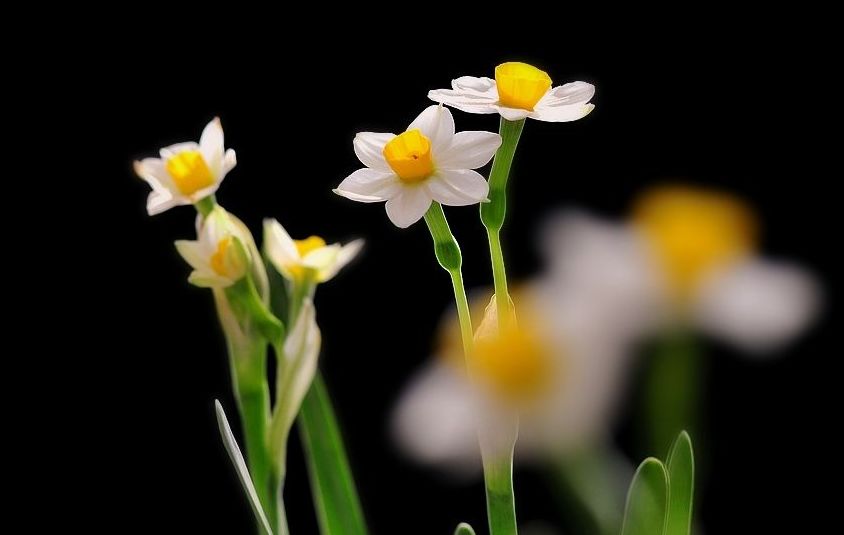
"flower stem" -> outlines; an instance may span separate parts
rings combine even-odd
[[[490,202],[481,204],[480,212],[482,221],[487,230],[494,281],[499,322],[502,327],[511,321],[513,316],[510,304],[510,297],[508,291],[503,253],[500,241],[500,232],[506,216],[506,188],[514,155],[524,124],[525,120],[511,121],[507,120],[502,117],[500,123],[500,134],[502,138],[502,143],[495,156],[489,178],[489,196]]]
[[[195,208],[203,218],[208,216],[217,204],[215,195],[212,194],[198,201],[194,204]]]
[[[270,395],[264,370],[266,369],[266,346],[263,340],[253,340],[245,347],[230,347],[231,361],[235,394],[241,418],[248,465],[258,497],[271,524],[277,525],[277,497],[276,482],[273,476],[273,464],[270,457],[267,436],[270,417]]]
[[[488,518],[491,535],[516,535],[518,532],[517,528],[512,474],[513,460],[512,449],[508,455],[497,458],[493,461],[484,463],[484,473]]]
[[[462,258],[459,245],[451,232],[441,205],[434,201],[425,216],[425,220],[434,242],[435,254],[439,263],[450,275],[454,292],[455,301],[457,306],[465,357],[468,365],[468,359],[473,349],[473,340],[474,332],[471,319],[470,312],[462,277]]]

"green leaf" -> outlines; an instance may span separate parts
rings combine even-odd
[[[299,415],[299,427],[308,467],[315,507],[322,535],[367,535],[367,529],[336,418],[321,376],[318,372],[304,400]]]
[[[694,480],[694,458],[691,440],[687,432],[683,431],[676,439],[668,456],[667,465],[670,482],[670,490],[668,514],[668,522],[665,535],[690,535],[693,506]]]
[[[647,458],[641,463],[634,476],[629,489],[622,529],[622,535],[663,535],[665,531],[668,508],[669,485],[668,474],[662,462],[654,458]]]
[[[454,535],[475,535],[475,532],[471,526],[467,523],[460,523],[455,530]]]
[[[268,535],[274,535],[261,505],[243,456],[237,443],[234,437],[223,409],[219,401],[215,399],[215,408],[219,428],[224,445],[231,459],[241,483],[247,496],[256,518],[259,524]]]

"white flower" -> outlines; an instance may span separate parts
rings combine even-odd
[[[682,187],[668,187],[651,191],[640,200],[632,223],[617,223],[579,214],[569,214],[555,219],[544,235],[552,273],[546,295],[555,295],[557,300],[574,299],[583,304],[578,310],[579,317],[595,316],[603,319],[599,323],[612,328],[614,336],[632,340],[683,324],[724,340],[749,353],[756,354],[777,349],[804,331],[817,315],[821,299],[819,287],[811,273],[797,266],[767,259],[755,254],[754,223],[748,209],[737,200],[723,194]]]
[[[160,158],[146,158],[134,164],[135,172],[152,187],[147,203],[148,215],[155,215],[176,206],[193,204],[215,193],[226,174],[236,165],[236,157],[234,149],[224,150],[224,136],[219,118],[214,118],[203,130],[199,143],[189,142],[174,144],[160,150]]]
[[[401,397],[393,414],[392,427],[395,438],[404,451],[419,461],[467,475],[480,468],[478,438],[508,441],[507,418],[500,415],[512,406],[513,387],[523,390],[520,395],[538,387],[525,402],[519,405],[518,458],[555,458],[601,442],[608,434],[632,354],[622,340],[614,339],[602,329],[603,323],[599,317],[584,318],[577,316],[582,304],[571,300],[559,302],[554,294],[548,294],[545,280],[539,279],[514,296],[520,328],[531,324],[548,352],[547,357],[531,351],[517,353],[518,358],[505,360],[505,354],[483,356],[487,362],[476,362],[474,385],[459,365],[462,358],[458,337],[446,331],[445,342],[434,359],[415,376]],[[552,359],[536,367],[530,364],[534,357]],[[539,384],[529,377],[537,372],[545,374]],[[443,324],[446,329],[454,329],[455,318],[450,318]],[[510,352],[505,343],[500,349]],[[483,329],[479,326],[476,339]]]
[[[179,253],[194,270],[189,277],[189,282],[199,287],[222,288],[230,286],[245,276],[250,264],[246,246],[251,242],[251,238],[242,234],[242,228],[222,207],[217,206],[206,218],[197,218],[197,227],[198,241],[184,240],[175,241],[175,245]]]
[[[414,120],[403,134],[359,132],[354,141],[354,149],[358,158],[366,167],[356,171],[343,180],[334,192],[347,198],[362,202],[386,202],[386,211],[391,221],[400,228],[405,228],[422,218],[434,200],[444,205],[459,206],[471,205],[486,200],[489,186],[483,176],[472,170],[481,167],[490,161],[501,143],[499,134],[481,131],[456,132],[452,114],[448,109],[435,105],[427,108]]]
[[[452,81],[452,89],[431,90],[428,95],[431,100],[471,113],[485,114],[498,113],[505,119],[512,121],[520,120],[527,117],[548,122],[565,122],[577,120],[584,117],[594,109],[594,105],[589,102],[596,91],[592,84],[578,81],[552,88],[551,78],[545,72],[528,64],[517,62],[508,62],[497,66],[495,70],[495,78],[463,76]]]
[[[313,275],[315,282],[324,282],[335,276],[337,272],[354,258],[363,246],[363,240],[355,240],[344,245],[337,243],[329,245],[321,238],[317,236],[312,236],[302,240],[293,240],[279,222],[274,219],[264,219],[264,245],[269,259],[279,272],[286,278],[290,280],[300,280],[306,275]]]

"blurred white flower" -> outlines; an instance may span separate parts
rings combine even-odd
[[[478,203],[486,199],[489,187],[483,176],[472,170],[483,166],[491,160],[502,140],[498,134],[481,131],[456,132],[453,117],[448,109],[434,105],[427,108],[414,120],[403,134],[360,132],[354,139],[355,154],[366,167],[353,172],[333,191],[339,195],[360,202],[386,202],[386,210],[389,218],[398,227],[405,228],[422,218],[433,201],[452,206],[464,206]]]
[[[552,275],[545,278],[550,285],[545,292],[558,295],[557,300],[575,299],[584,305],[577,313],[582,319],[592,315],[602,318],[604,329],[611,328],[614,336],[639,338],[678,324],[695,327],[748,351],[756,353],[776,349],[802,332],[816,316],[820,300],[820,290],[813,276],[799,266],[763,259],[756,254],[756,223],[750,209],[737,199],[721,193],[683,186],[665,186],[648,192],[639,199],[630,223],[614,223],[572,211],[554,218],[544,233],[544,245]]]
[[[199,287],[222,288],[230,286],[245,276],[250,264],[248,248],[252,238],[244,233],[244,228],[220,206],[216,206],[208,216],[197,218],[197,240],[179,240],[174,243],[178,252],[193,269],[188,281]]]
[[[199,143],[189,142],[175,144],[161,149],[159,158],[146,158],[134,163],[135,172],[152,187],[152,191],[148,197],[147,208],[149,215],[155,215],[176,206],[193,204],[215,193],[225,176],[236,164],[236,155],[234,149],[224,150],[224,135],[219,118],[214,118],[203,130]]]
[[[452,313],[443,322],[440,348],[435,359],[415,376],[401,397],[393,414],[392,425],[395,438],[404,451],[417,460],[457,473],[472,474],[480,468],[478,429],[495,439],[495,421],[490,425],[491,415],[504,412],[489,405],[518,410],[520,418],[517,459],[544,457],[576,451],[604,438],[609,429],[617,399],[622,392],[629,354],[621,343],[596,328],[583,329],[584,323],[573,310],[561,314],[560,307],[579,306],[573,300],[558,304],[544,289],[544,282],[538,281],[514,294],[520,329],[534,339],[527,344],[523,334],[489,351],[479,348],[481,354],[473,363],[474,382],[470,382],[463,369],[458,327]],[[506,426],[499,425],[498,437],[506,438]],[[487,300],[472,299],[475,304]]]
[[[284,277],[290,280],[297,281],[306,276],[312,276],[315,282],[325,282],[335,276],[337,272],[354,258],[363,246],[363,240],[355,240],[344,245],[337,243],[329,245],[319,236],[311,236],[302,240],[293,240],[281,224],[276,219],[264,219],[264,246],[269,260]]]
[[[527,117],[548,122],[564,122],[573,121],[584,117],[594,109],[594,105],[589,102],[594,95],[595,89],[593,85],[585,82],[574,82],[552,88],[552,82],[547,73],[529,64],[518,62],[509,62],[498,65],[495,69],[495,78],[465,76],[452,80],[452,89],[431,90],[428,95],[431,100],[471,113],[486,114],[497,113],[507,120],[516,121]]]

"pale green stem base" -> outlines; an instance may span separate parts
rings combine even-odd
[[[513,457],[511,452],[508,456],[488,462],[484,461],[484,475],[486,490],[486,497],[488,518],[491,535],[514,535],[518,534],[516,517],[512,475]]]

